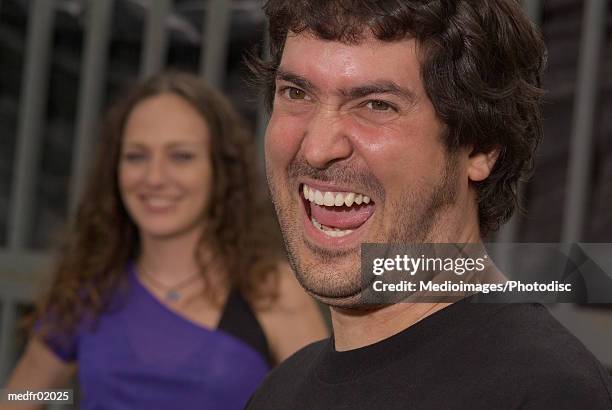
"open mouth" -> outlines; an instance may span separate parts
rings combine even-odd
[[[152,212],[163,212],[171,210],[175,206],[177,201],[176,198],[164,197],[165,196],[143,195],[145,194],[139,196],[140,201],[144,206],[147,211]]]
[[[344,237],[352,234],[359,230],[370,218],[373,214],[375,209],[375,202],[367,195],[359,192],[343,191],[327,191],[318,189],[306,184],[302,184],[300,191],[308,218],[314,227],[319,231],[329,237],[338,238]]]

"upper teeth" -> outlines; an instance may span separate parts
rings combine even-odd
[[[303,189],[304,197],[310,201],[322,206],[352,206],[354,202],[357,206],[363,203],[367,204],[371,201],[368,196],[352,192],[340,192],[320,191],[304,184]]]
[[[149,205],[156,207],[164,207],[168,206],[172,204],[172,201],[166,198],[152,197],[146,197],[145,200]]]

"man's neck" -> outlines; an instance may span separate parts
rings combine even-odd
[[[450,303],[398,303],[372,311],[358,311],[340,308],[331,308],[331,315],[334,332],[335,350],[340,351],[352,350],[376,343],[395,335],[436,312],[450,305]]]
[[[411,303],[407,302],[389,305],[376,310],[356,310],[331,307],[331,315],[334,332],[335,347],[337,351],[343,351],[355,349],[379,342],[392,336],[406,329],[451,304],[446,302],[426,303]],[[445,224],[446,230],[433,235],[427,242],[432,243],[480,243],[481,239],[478,227],[476,211],[463,216],[472,219],[473,223],[463,224],[455,230],[449,228],[452,224]],[[450,220],[463,220],[456,216]]]

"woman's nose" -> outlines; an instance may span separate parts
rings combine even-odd
[[[165,159],[160,155],[154,155],[151,159],[146,170],[145,180],[147,184],[153,187],[157,187],[162,185],[166,182],[167,176],[167,165]]]

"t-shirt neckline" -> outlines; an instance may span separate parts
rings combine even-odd
[[[360,377],[383,369],[394,362],[416,356],[423,347],[447,336],[450,329],[458,327],[469,327],[475,316],[491,314],[503,305],[471,303],[469,297],[443,308],[391,337],[382,340],[373,344],[356,349],[345,351],[335,351],[333,335],[325,343],[318,358],[314,363],[315,373],[320,381],[329,384],[337,384],[356,380]]]

